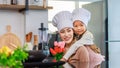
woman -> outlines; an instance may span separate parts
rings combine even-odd
[[[73,44],[67,52],[63,57],[63,60],[68,60],[71,55],[74,54],[75,51],[80,47],[82,47],[80,45],[83,45],[86,47],[89,53],[89,58],[91,62],[96,61],[103,61],[104,59],[104,58],[100,53],[99,55],[100,51],[98,47],[97,49],[97,47],[93,42],[93,36],[91,32],[87,30],[87,25],[90,19],[91,14],[88,10],[81,8],[77,9],[75,9],[72,14],[72,18],[74,30],[75,31],[76,37],[78,41],[74,44]],[[81,44],[79,45],[76,45],[76,43],[79,44]]]
[[[68,11],[62,11],[58,13],[54,16],[54,17],[52,21],[53,25],[56,26],[60,35],[61,40],[65,42],[65,52],[63,53],[66,53],[74,42],[76,42],[76,40],[74,36],[74,34],[72,22],[71,17],[72,19],[72,14]],[[76,50],[74,54],[72,54],[72,55],[69,59],[73,58],[72,59],[72,62],[74,62],[74,60],[77,61],[85,62],[89,61],[89,55],[87,49],[86,50],[85,46],[82,46]]]

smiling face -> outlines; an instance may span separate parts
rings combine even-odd
[[[62,31],[61,29],[59,33],[62,41],[63,41],[67,44],[71,43],[72,42],[74,33],[72,28],[65,27],[67,28],[63,28]]]
[[[81,35],[86,31],[86,27],[84,23],[78,20],[77,20],[75,21],[74,21],[73,25],[75,33],[75,34],[80,35]]]

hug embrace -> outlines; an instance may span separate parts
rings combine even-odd
[[[94,37],[92,33],[87,29],[88,22],[89,22],[91,17],[91,13],[87,10],[83,8],[77,8],[79,9],[74,9],[72,13],[71,13],[68,11],[62,11],[58,13],[53,17],[52,24],[56,27],[57,27],[61,40],[65,42],[65,47],[64,54],[61,60],[61,61],[72,62],[80,61],[81,62],[89,62],[100,61],[100,62],[104,61],[104,57],[100,52],[100,48],[97,47],[94,42]]]

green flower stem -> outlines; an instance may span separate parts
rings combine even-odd
[[[61,57],[62,59],[63,53],[58,53],[54,56],[57,61],[60,61]]]

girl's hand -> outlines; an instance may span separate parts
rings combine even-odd
[[[66,62],[68,61],[64,58],[63,58],[61,59],[59,60],[61,61],[65,61]]]

